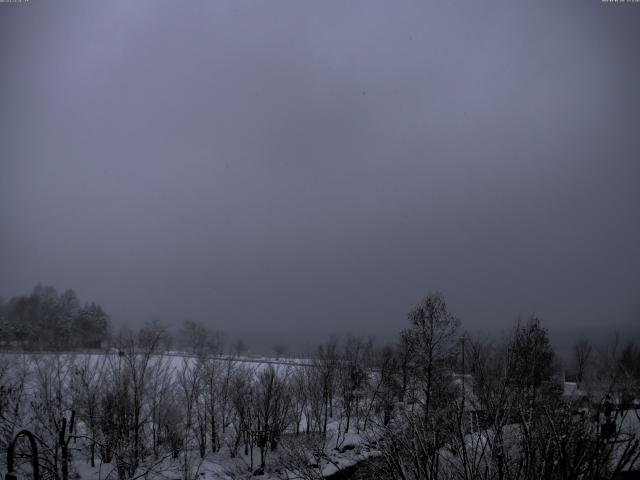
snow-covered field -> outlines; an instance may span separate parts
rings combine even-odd
[[[71,392],[77,376],[86,370],[96,377],[109,370],[116,371],[117,364],[126,361],[125,355],[121,355],[116,351],[101,353],[43,353],[5,352],[0,354],[0,385],[22,382],[24,388],[23,399],[35,398],[36,393],[42,394],[42,389],[47,380],[44,375],[56,375],[66,391]],[[335,418],[327,423],[327,435],[323,442],[323,449],[319,445],[318,435],[306,435],[307,421],[304,413],[301,418],[300,435],[296,435],[292,424],[286,429],[280,441],[280,447],[268,456],[266,479],[287,478],[288,474],[282,464],[282,455],[287,455],[288,461],[300,454],[299,447],[322,450],[322,456],[315,461],[309,458],[309,474],[319,477],[328,476],[378,453],[368,448],[366,438],[353,432],[345,433],[341,430],[345,427]],[[191,478],[210,479],[226,479],[249,478],[260,463],[260,450],[255,446],[247,452],[241,447],[234,459],[230,452],[230,445],[223,442],[219,451],[215,453],[208,452],[202,460],[196,448],[190,449],[187,455],[191,464]],[[228,368],[243,369],[256,377],[270,367],[282,378],[287,378],[299,369],[314,368],[310,359],[279,359],[264,357],[219,356],[214,359],[222,372]],[[96,455],[95,466],[91,467],[86,446],[72,452],[71,478],[95,480],[117,479],[116,466],[112,463],[102,463]],[[148,369],[152,372],[162,372],[177,381],[186,369],[195,367],[198,361],[197,357],[184,352],[171,351],[149,356]],[[149,469],[144,479],[171,479],[184,478],[183,457],[175,459],[166,456],[160,458],[157,463],[150,466],[148,460],[143,468]],[[82,420],[77,420],[75,434],[89,436],[89,430]],[[12,427],[14,433],[20,428],[36,428],[28,423]],[[74,408],[70,399],[65,399],[67,411]],[[0,462],[4,464],[4,455]]]

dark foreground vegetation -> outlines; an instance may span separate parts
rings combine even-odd
[[[338,470],[335,478],[348,478],[353,471],[343,460],[370,462],[365,478],[490,480],[531,479],[617,479],[623,472],[639,468],[640,349],[633,341],[621,346],[615,339],[607,349],[597,350],[584,340],[576,343],[571,363],[563,368],[553,352],[546,329],[536,317],[516,325],[508,337],[495,343],[466,335],[448,309],[442,296],[437,294],[426,297],[409,315],[408,327],[396,342],[380,349],[361,337],[333,338],[318,346],[315,358],[298,366],[249,364],[232,355],[223,355],[221,337],[192,322],[184,325],[182,337],[192,354],[181,357],[166,355],[167,331],[158,323],[148,324],[138,332],[113,335],[110,349],[101,354],[41,353],[8,353],[0,357],[0,451],[6,452],[19,430],[28,429],[38,441],[40,478],[67,480],[90,465],[97,478],[131,479],[146,478],[200,478],[205,461],[223,464],[223,478],[254,477],[319,479]],[[11,300],[3,307],[14,323],[46,305],[59,305],[61,313],[75,296],[36,289],[31,296]],[[29,444],[23,437],[16,442],[16,470],[21,476],[31,473]],[[77,345],[84,341],[74,330],[83,324],[73,315],[63,321],[69,333],[47,346]],[[14,328],[2,342],[36,346],[36,335],[24,328],[18,337]],[[53,328],[38,320],[38,332]],[[575,382],[564,382],[567,369]],[[85,342],[97,342],[99,335],[89,336]]]

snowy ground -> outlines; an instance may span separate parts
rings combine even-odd
[[[229,449],[223,446],[220,452],[207,454],[204,459],[200,459],[198,452],[194,451],[189,454],[192,470],[190,477],[194,480],[251,478],[260,463],[260,451],[256,446],[249,455],[245,455],[242,447],[237,458],[230,458]],[[366,439],[352,432],[345,434],[340,432],[340,424],[335,420],[327,425],[327,438],[325,444],[325,456],[316,469],[316,474],[327,476],[364,460],[377,453],[368,449]],[[0,382],[24,372],[31,372],[27,377],[26,392],[33,386],[33,374],[36,370],[34,359],[49,360],[58,354],[64,364],[72,360],[76,368],[99,366],[103,362],[117,361],[119,357],[117,352],[100,353],[67,353],[59,354],[47,353],[5,352],[0,354],[0,363],[6,367],[4,371],[0,370]],[[218,361],[226,363],[230,361],[258,372],[270,365],[285,374],[293,369],[310,367],[312,360],[304,359],[257,357],[220,356]],[[113,464],[102,464],[96,458],[96,464],[93,468],[84,454],[75,451],[71,467],[70,479],[105,480],[117,480],[117,474]],[[145,475],[145,480],[173,480],[185,477],[180,460],[167,458],[154,465],[149,474]],[[173,351],[153,356],[152,362],[164,361],[168,368],[177,372],[187,364],[195,361],[196,357],[187,353]],[[267,464],[268,473],[260,478],[270,479],[299,478],[290,475],[283,469],[277,470],[278,456],[282,453],[280,448],[275,452],[270,452]],[[308,437],[302,432],[299,437],[289,434],[284,435],[281,444],[288,442],[304,442]],[[306,423],[304,418],[300,429],[304,431]],[[82,424],[78,423],[78,431],[82,431]],[[4,454],[0,463],[4,463]]]
[[[251,458],[242,451],[237,458],[230,458],[228,451],[224,449],[216,454],[208,453],[202,461],[194,450],[191,454],[192,460],[192,479],[211,480],[230,480],[256,478],[254,472],[260,462],[260,456],[259,449],[253,448],[253,472],[250,468]],[[329,425],[326,452],[327,456],[326,463],[316,470],[317,474],[326,477],[352,466],[378,454],[375,450],[368,449],[365,439],[355,434],[349,434],[339,450],[333,448],[336,440],[337,422]],[[95,467],[91,467],[87,461],[81,459],[73,461],[72,478],[91,480],[117,480],[117,475],[112,464],[101,464],[97,461]],[[167,459],[154,467],[152,472],[144,477],[148,480],[175,480],[183,478],[183,472],[180,463],[181,459],[173,460]],[[287,479],[291,480],[301,477],[285,470],[277,465],[278,459],[278,453],[274,453],[269,457],[267,473],[258,477],[266,480]],[[304,440],[304,434],[300,434],[300,440]],[[285,442],[294,438],[283,438]]]

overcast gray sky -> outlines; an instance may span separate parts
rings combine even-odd
[[[81,299],[100,301],[116,322],[141,322],[154,316],[173,324],[190,317],[226,330],[391,331],[405,326],[407,311],[428,291],[441,291],[467,328],[504,327],[520,314],[538,313],[549,325],[562,327],[623,324],[640,320],[640,4],[605,4],[598,1],[402,1],[35,1],[0,5],[0,294],[6,298],[30,291],[37,282],[76,290]]]

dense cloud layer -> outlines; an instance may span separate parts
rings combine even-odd
[[[406,313],[426,292],[440,289],[469,328],[503,327],[518,314],[536,313],[555,326],[629,323],[640,319],[640,135],[640,27],[640,5],[581,1],[509,2],[264,2],[34,1],[0,5],[0,291],[4,297],[28,291],[38,282],[76,289],[80,296],[98,299],[117,322],[145,320],[155,316],[171,323],[193,318],[230,331],[389,331],[403,326]]]

